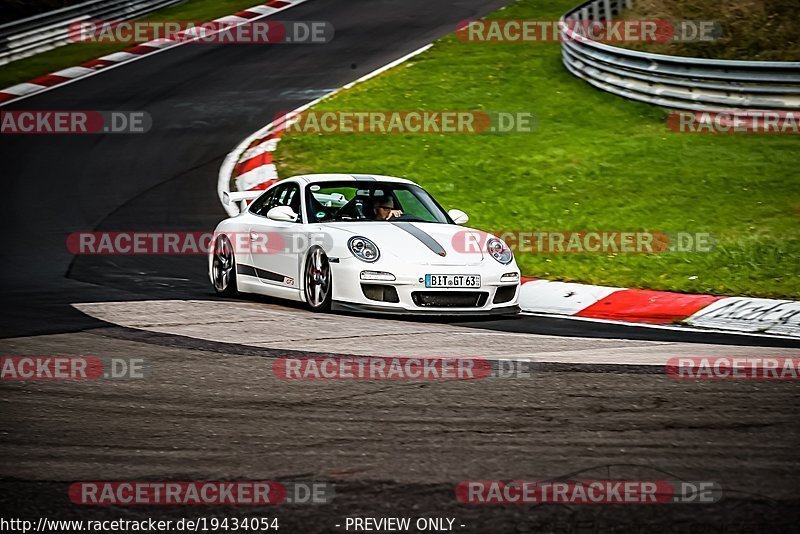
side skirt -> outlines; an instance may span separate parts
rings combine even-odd
[[[237,282],[239,291],[245,293],[251,293],[280,298],[295,301],[304,302],[301,291],[298,289],[265,282],[254,276],[237,273]]]

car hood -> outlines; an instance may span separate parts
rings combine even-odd
[[[333,223],[325,225],[350,234],[362,236],[374,242],[378,247],[382,255],[390,256],[403,261],[423,264],[460,266],[480,264],[484,258],[484,246],[464,246],[464,235],[469,232],[482,232],[456,225],[448,224],[395,221],[375,222]],[[485,244],[485,238],[480,242]]]

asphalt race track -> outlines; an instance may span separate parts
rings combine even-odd
[[[344,532],[345,517],[451,517],[461,532],[799,532],[800,502],[797,495],[800,391],[797,381],[679,381],[664,374],[664,360],[677,356],[797,356],[800,342],[751,336],[654,329],[532,316],[478,320],[385,318],[342,315],[315,316],[301,307],[254,297],[231,302],[213,297],[203,256],[71,256],[65,238],[76,231],[207,231],[225,216],[216,195],[217,171],[227,151],[282,111],[293,109],[452,31],[458,21],[478,17],[503,5],[505,0],[312,0],[279,14],[279,19],[331,21],[337,34],[329,45],[233,46],[185,45],[15,103],[2,109],[97,110],[145,110],[153,116],[153,129],[144,135],[4,136],[0,145],[4,183],[0,214],[5,231],[1,262],[0,347],[2,354],[63,354],[145,359],[148,372],[143,380],[2,383],[2,516],[101,519],[156,517],[278,516],[283,532]],[[334,483],[336,496],[329,504],[276,506],[271,508],[91,507],[70,504],[65,488],[79,480],[309,480]],[[565,478],[579,475],[583,478],[714,481],[723,488],[724,498],[716,504],[481,506],[458,504],[454,486],[465,480]],[[439,382],[288,381],[275,378],[271,364],[281,355],[332,354],[352,355],[441,355],[536,361],[528,377]]]

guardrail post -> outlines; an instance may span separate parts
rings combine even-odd
[[[613,14],[611,6],[611,0],[603,0],[604,8],[604,14],[603,16],[604,20],[610,20],[613,18]]]

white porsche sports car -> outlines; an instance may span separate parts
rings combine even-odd
[[[255,293],[304,302],[314,311],[336,310],[417,314],[498,314],[518,312],[520,273],[511,250],[502,240],[480,231],[462,227],[468,220],[466,213],[454,209],[447,212],[422,188],[409,180],[385,176],[352,174],[314,174],[283,179],[264,191],[223,194],[223,202],[242,211],[218,224],[209,256],[209,277],[218,295],[231,296],[239,292]]]

